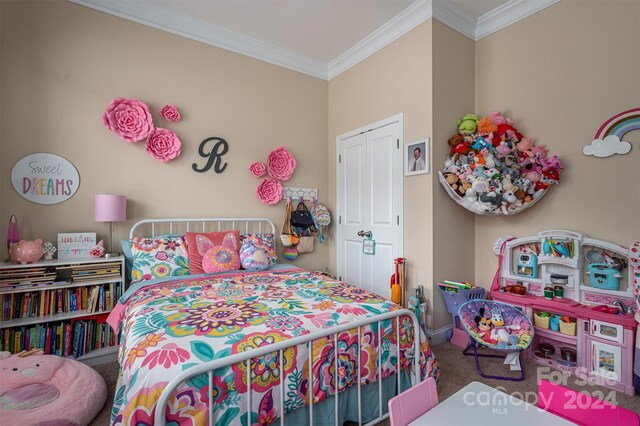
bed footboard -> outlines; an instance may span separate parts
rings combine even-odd
[[[339,347],[337,342],[339,333],[357,330],[357,376],[358,424],[362,425],[362,405],[361,390],[362,384],[361,365],[361,327],[377,324],[378,342],[381,342],[382,321],[395,319],[395,325],[397,358],[396,371],[398,393],[403,391],[401,377],[403,369],[401,365],[400,322],[401,316],[408,316],[412,320],[414,337],[412,346],[413,354],[411,373],[411,386],[415,386],[421,380],[420,355],[420,328],[413,311],[402,309],[366,318],[346,324],[315,332],[232,355],[195,366],[184,371],[169,382],[158,399],[155,411],[154,425],[165,425],[165,408],[170,397],[179,385],[192,377],[203,374],[208,374],[208,425],[214,426],[214,404],[211,390],[214,377],[213,372],[218,369],[240,363],[246,363],[247,385],[246,395],[248,403],[247,424],[252,424],[251,418],[252,408],[251,370],[250,363],[253,358],[276,352],[278,353],[279,366],[283,366],[283,354],[285,350],[302,345],[307,345],[309,352],[309,391],[311,395],[308,406],[309,416],[309,425],[313,425],[313,391],[314,387],[313,362],[313,342],[318,339],[332,338],[335,346],[334,357],[334,365],[338,366]],[[389,416],[383,413],[383,402],[381,345],[377,351],[378,417],[367,424],[374,424]],[[285,423],[284,408],[284,383],[285,379],[284,368],[281,369],[279,389],[273,389],[280,394],[279,418],[281,426]],[[343,390],[339,391],[338,369],[334,368],[335,391],[334,396],[335,426],[339,421],[339,412],[338,407],[340,394],[350,388],[345,386]],[[409,349],[405,349],[405,357],[410,354],[406,353]]]

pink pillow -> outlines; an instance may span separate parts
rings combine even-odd
[[[202,265],[203,254],[214,245],[221,245],[224,239],[227,234],[233,234],[236,241],[239,241],[239,231],[233,231],[211,232],[205,233],[187,232],[186,235],[190,274],[204,274],[205,272]],[[202,242],[207,240],[211,243],[203,246]],[[200,248],[198,244],[198,240],[201,241]],[[235,251],[238,252],[238,248],[237,245]]]
[[[241,265],[238,253],[235,251],[225,246],[217,245],[208,249],[202,258],[202,267],[206,273],[212,273],[233,270],[239,270]]]

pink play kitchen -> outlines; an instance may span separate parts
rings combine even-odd
[[[539,364],[587,377],[594,382],[630,395],[634,395],[634,355],[638,323],[634,314],[638,307],[636,302],[640,289],[640,272],[638,264],[637,242],[630,249],[608,242],[594,239],[576,232],[563,230],[548,230],[534,236],[518,238],[508,237],[499,239],[493,247],[500,258],[499,270],[491,292],[491,298],[513,305],[530,317],[535,327],[533,341],[527,355]]]

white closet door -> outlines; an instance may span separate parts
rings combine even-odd
[[[345,281],[374,292],[386,298],[390,297],[389,279],[393,271],[393,259],[402,255],[402,234],[401,217],[403,172],[400,145],[400,122],[392,123],[339,141],[338,186],[339,213],[338,248],[338,275]],[[375,255],[362,254],[362,232],[371,232],[375,243]]]

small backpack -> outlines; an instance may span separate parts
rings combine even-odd
[[[331,216],[329,211],[325,205],[317,203],[312,206],[311,213],[315,226],[318,231],[318,235],[319,243],[323,243],[325,239],[323,232],[323,228],[326,228],[331,222]]]

